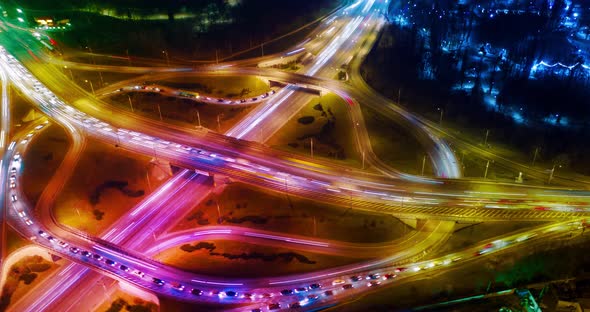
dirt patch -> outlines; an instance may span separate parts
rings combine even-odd
[[[51,125],[35,137],[29,147],[27,152],[23,155],[22,180],[23,186],[22,188],[27,198],[34,207],[50,179],[60,165],[68,149],[69,145],[68,139],[64,130],[60,127],[56,125]]]
[[[91,140],[87,145],[72,176],[57,199],[54,212],[58,221],[65,224],[88,232],[93,235],[97,235],[117,220],[127,211],[138,203],[155,189],[169,177],[166,165],[152,162],[150,158],[129,152],[119,148],[99,142]]]
[[[273,147],[301,154],[310,155],[313,143],[313,156],[340,162],[357,167],[362,166],[354,141],[353,127],[346,104],[341,98],[333,94],[328,94],[312,100],[308,103],[276,133],[266,142]]]
[[[158,254],[157,259],[169,265],[196,273],[227,277],[250,277],[275,276],[308,272],[359,262],[361,260],[303,252],[294,252],[288,249],[271,247],[232,241],[209,241],[204,244],[187,244],[182,247],[169,249]]]
[[[8,306],[13,298],[13,296],[17,290],[24,288],[29,289],[41,279],[40,275],[46,276],[46,274],[54,265],[53,263],[49,262],[40,256],[28,256],[17,262],[10,268],[0,299],[0,310],[4,311]]]
[[[183,218],[172,231],[198,228],[205,225],[220,224],[239,225],[245,227],[310,236],[328,239],[365,243],[390,241],[411,233],[411,229],[400,221],[390,216],[364,213],[345,208],[322,204],[292,196],[287,193],[278,193],[236,183],[227,186],[222,194],[214,194],[204,200]]]

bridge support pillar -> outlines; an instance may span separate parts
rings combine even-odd
[[[408,226],[415,230],[416,229],[418,228],[418,222],[419,220],[415,218],[400,218],[399,220]]]
[[[427,222],[429,221],[425,219],[409,218],[400,218],[399,220],[408,226],[415,230],[424,231],[432,231],[434,230],[436,226],[430,223]]]
[[[162,175],[166,175],[169,177],[173,175],[172,169],[170,163],[167,161],[160,159],[156,158],[152,158],[150,161],[152,174],[156,176]]]

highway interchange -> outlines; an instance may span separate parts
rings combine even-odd
[[[0,53],[0,73],[2,80],[2,134],[0,147],[5,150],[0,169],[7,221],[25,237],[72,261],[60,274],[11,307],[12,311],[42,311],[75,306],[100,279],[110,278],[184,301],[246,304],[238,311],[286,309],[292,306],[316,307],[330,305],[368,290],[434,270],[456,266],[479,256],[500,252],[528,243],[579,232],[585,225],[584,219],[589,213],[586,191],[568,189],[494,183],[460,179],[460,171],[452,151],[444,140],[449,135],[437,126],[408,112],[378,96],[352,71],[350,84],[331,81],[331,69],[349,61],[350,55],[357,55],[351,64],[357,64],[371,47],[383,22],[380,13],[389,4],[381,1],[359,1],[333,13],[312,34],[312,39],[293,48],[316,52],[313,60],[302,72],[290,73],[229,63],[192,68],[118,67],[113,70],[148,74],[152,77],[189,73],[197,75],[255,75],[289,84],[256,105],[252,112],[224,135],[151,120],[114,107],[90,95],[64,75],[58,74],[33,44],[29,31],[12,27],[1,35],[10,38]],[[140,229],[157,229],[160,234],[188,212],[186,203],[198,200],[210,191],[204,184],[208,177],[198,172],[226,176],[234,180],[280,191],[288,184],[293,195],[356,209],[393,215],[399,217],[429,220],[429,232],[421,232],[398,242],[385,243],[381,246],[360,246],[282,234],[221,226],[165,235],[154,245],[151,232]],[[142,154],[152,155],[184,168],[97,238],[58,223],[51,211],[54,199],[70,176],[86,143],[87,136]],[[330,254],[346,255],[363,253],[381,255],[377,260],[295,276],[236,279],[206,276],[185,272],[152,260],[151,256],[158,250],[191,241],[196,237],[242,240]],[[313,88],[336,93],[348,102],[355,129],[358,150],[366,153],[376,172],[367,172],[273,150],[262,144],[314,96],[297,91],[302,88]],[[7,81],[28,98],[53,122],[65,128],[72,142],[66,157],[43,193],[36,207],[30,207],[21,188],[20,172],[28,146],[48,126],[45,120],[29,124],[11,138],[7,137],[10,127]],[[385,165],[372,152],[359,105],[367,104],[411,130],[428,150],[438,178],[426,178],[405,174]],[[501,221],[506,220],[562,221],[497,239],[440,258],[422,261],[421,254],[445,242],[452,233],[454,221]],[[132,80],[114,86],[103,92],[124,92],[135,85]],[[89,70],[109,70],[108,66],[86,65]],[[569,181],[577,187],[585,187],[584,181]],[[356,275],[362,275],[360,280],[350,281]],[[530,168],[514,164],[532,173]]]

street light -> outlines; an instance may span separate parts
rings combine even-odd
[[[442,122],[444,111],[444,109],[441,109],[440,107],[436,109],[439,111],[440,111],[439,124],[443,125],[442,124]]]
[[[164,50],[161,52],[165,55],[168,67],[170,65],[169,60],[169,56],[167,51],[165,50]]]
[[[131,112],[135,112],[134,111],[131,98],[130,95],[127,95],[130,106]]]
[[[95,93],[92,82],[88,80],[85,80],[86,83],[89,83],[92,91],[93,95],[95,95]]]
[[[71,69],[70,69],[65,65],[64,64],[64,69],[67,69],[69,71],[70,75],[72,81],[74,81],[73,73],[72,73]]]
[[[548,182],[546,183],[550,184],[552,179],[553,179],[554,173],[556,166],[558,166],[558,168],[561,168],[561,165],[558,165],[554,164],[550,172],[549,179],[548,177]]]

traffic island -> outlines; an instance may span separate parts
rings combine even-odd
[[[45,250],[35,245],[31,245],[20,248],[7,256],[5,263],[3,264],[2,289],[0,300],[0,310],[4,311],[13,303],[17,301],[29,291],[38,285],[54,271],[57,269],[58,265],[52,261],[50,254]],[[8,269],[6,266],[10,266]]]
[[[388,165],[402,172],[419,175],[433,176],[432,161],[427,155],[426,151],[410,132],[398,125],[395,120],[391,120],[368,107],[361,106],[361,108],[369,136],[372,148],[376,156],[382,161]]]
[[[241,278],[247,278],[305,273],[359,262],[363,260],[298,251],[294,251],[285,248],[264,246],[242,242],[223,240],[210,240],[203,242],[198,241],[157,252],[154,259],[180,269],[205,275]]]
[[[117,312],[122,311],[152,312],[156,312],[160,311],[159,304],[155,302],[143,299],[136,296],[132,293],[124,291],[123,289],[116,285],[116,290],[112,293],[110,295],[107,300],[103,301],[103,303],[96,308],[95,311]]]
[[[221,194],[213,194],[193,208],[170,232],[192,229],[198,229],[199,227],[218,224],[238,226],[283,233],[287,233],[324,239],[362,243],[376,243],[392,241],[412,233],[412,229],[399,220],[389,215],[373,214],[354,210],[354,206],[350,207],[341,207],[315,202],[290,195],[287,187],[287,192],[278,193],[239,183],[233,183],[228,185]]]
[[[344,100],[331,93],[327,93],[311,100],[296,114],[287,121],[282,128],[273,135],[266,143],[275,148],[311,157],[360,168],[362,160],[358,153],[354,137],[354,126],[349,114],[348,105]]]
[[[169,178],[169,168],[145,156],[136,154],[98,141],[90,140],[82,154],[74,172],[61,193],[57,198],[54,210],[54,214],[58,222],[95,235],[102,233],[107,228]]]
[[[45,129],[31,142],[27,152],[23,154],[23,165],[21,183],[23,184],[22,189],[25,195],[32,205],[34,206],[51,178],[55,173],[64,158],[70,144],[67,136],[64,130],[60,126],[54,125],[50,125]]]
[[[178,125],[194,127],[196,129],[200,127],[223,133],[229,129],[238,122],[250,112],[252,107],[224,105],[218,105],[206,104],[189,99],[172,96],[167,96],[155,93],[137,93],[118,94],[106,99],[109,103],[118,107],[155,120],[159,120]]]

